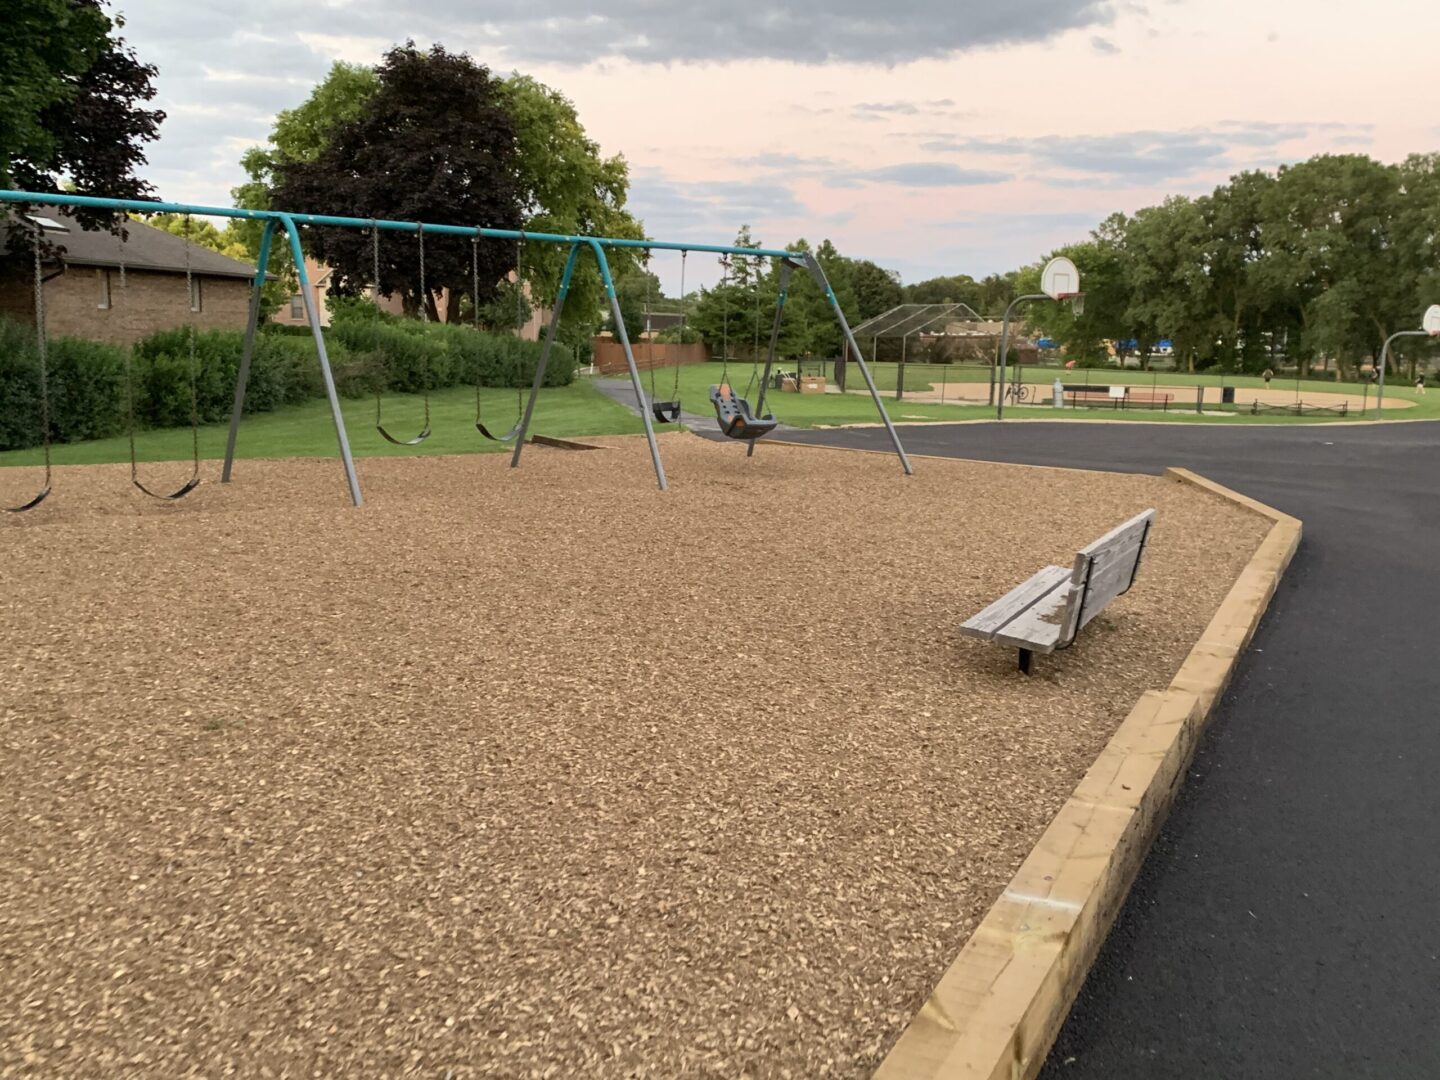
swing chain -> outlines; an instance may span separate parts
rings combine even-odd
[[[195,315],[201,305],[196,291],[192,268],[191,247],[191,234],[192,218],[187,212],[184,217],[184,251],[188,312],[187,318],[191,408],[190,415],[192,430],[192,452],[197,476],[199,468],[199,452],[198,367],[196,343]]]
[[[719,286],[722,296],[722,363],[721,384],[728,384],[728,363],[729,357],[728,334],[729,315],[728,292],[728,285],[731,265],[730,260],[727,256],[721,255],[719,261],[722,268],[722,278]]]
[[[523,332],[525,320],[523,314],[524,305],[523,284],[523,265],[526,239],[523,228],[517,236],[516,245],[515,295],[516,301],[516,335],[518,340]]]
[[[479,267],[478,256],[479,230],[477,226],[476,234],[472,239],[472,327],[476,330],[480,330],[479,307]],[[477,384],[477,397],[478,395],[478,382]]]
[[[48,492],[50,480],[50,461],[51,449],[48,383],[48,353],[45,326],[44,280],[41,253],[43,238],[43,228],[37,224],[34,249],[35,306],[42,415],[42,431],[46,476],[45,487]]]

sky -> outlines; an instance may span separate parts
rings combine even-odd
[[[523,71],[568,95],[605,154],[623,153],[631,168],[630,208],[657,240],[726,242],[746,223],[766,245],[830,238],[844,254],[872,259],[911,282],[942,274],[1003,272],[1078,239],[1114,210],[1130,212],[1174,194],[1200,194],[1242,169],[1268,168],[1323,152],[1362,152],[1389,161],[1436,148],[1440,129],[1425,108],[1435,85],[1419,43],[1440,37],[1440,6],[1426,0],[1368,0],[1363,13],[1339,0],[806,0],[554,0],[544,4],[507,0],[411,0],[395,6],[375,0],[254,0],[242,6],[215,0],[117,0],[127,40],[159,70],[157,104],[169,114],[143,172],[164,199],[228,206],[244,149],[264,142],[276,111],[300,103],[336,59],[372,63],[397,41],[442,42],[501,73]],[[718,271],[706,260],[690,259],[690,284],[712,282]],[[657,266],[670,292],[678,267]]]

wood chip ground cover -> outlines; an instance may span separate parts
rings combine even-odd
[[[656,492],[642,440],[616,440],[602,453],[532,448],[518,473],[498,456],[362,461],[368,506],[350,510],[335,461],[242,462],[229,488],[210,482],[175,506],[131,497],[124,466],[65,469],[49,504],[0,528],[6,584],[0,623],[0,1075],[91,1076],[863,1077],[873,1069],[1140,692],[1166,684],[1266,530],[1262,519],[1165,480],[923,460],[908,480],[891,457],[766,446],[757,455],[675,434],[662,440],[673,491]],[[1159,511],[1140,584],[1027,681],[1009,651],[959,637],[956,625],[1015,584],[1150,505]]]

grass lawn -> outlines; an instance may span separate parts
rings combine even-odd
[[[416,447],[397,447],[383,440],[374,428],[374,399],[341,401],[353,452],[357,457],[497,452],[508,446],[483,439],[474,428],[474,388],[456,387],[431,396],[431,437]],[[338,453],[327,401],[319,400],[244,418],[236,454],[241,458],[328,457]],[[563,437],[637,433],[643,430],[639,417],[596,391],[583,376],[574,385],[542,391],[531,432]],[[771,393],[766,401],[783,423],[800,428],[879,422],[857,370],[846,395]],[[1106,410],[1021,408],[1008,410],[1013,419],[1093,419],[1234,424],[1323,424],[1337,418],[1237,414],[1229,416],[1198,415],[1187,411]],[[932,404],[886,398],[891,418],[899,423],[993,419],[993,407]],[[52,447],[52,460],[58,465],[110,463],[129,460],[124,436]],[[144,431],[137,435],[137,456],[144,461],[184,460],[191,455],[189,428]],[[906,364],[906,389],[921,390],[932,384],[988,381],[986,368]],[[708,387],[720,381],[720,364],[682,366],[679,393],[689,411],[709,412]],[[383,408],[387,430],[401,439],[415,434],[422,424],[423,403],[417,395],[386,395]],[[485,389],[480,400],[486,424],[494,431],[508,430],[517,416],[514,390]],[[1416,407],[1387,411],[1387,419],[1440,418],[1440,391],[1419,397],[1411,386],[1387,387],[1386,395],[1414,401]],[[200,428],[200,456],[212,459],[223,456],[227,425],[220,422]],[[1161,372],[1155,380],[1162,385],[1221,385],[1220,377]],[[1150,383],[1150,373],[1092,370],[1091,382]],[[0,453],[0,467],[39,464],[40,449]],[[1359,391],[1355,385],[1309,379],[1301,384],[1301,393]],[[871,365],[880,389],[895,388],[897,364]],[[728,379],[743,394],[753,365],[730,363]],[[656,395],[667,399],[674,384],[673,369],[655,372]],[[1026,382],[1047,385],[1055,379],[1055,369],[1022,369]],[[1226,376],[1225,383],[1242,387],[1264,387],[1260,378]],[[1084,372],[1071,371],[1064,377],[1071,382],[1084,381]],[[1276,379],[1272,390],[1295,385]],[[750,401],[756,403],[758,388],[750,386]],[[649,375],[641,373],[648,394]]]
[[[510,446],[485,440],[475,429],[475,389],[457,386],[431,395],[431,437],[416,447],[396,447],[376,433],[374,398],[342,400],[342,407],[354,456],[449,454],[504,451]],[[236,455],[245,459],[339,455],[327,400],[321,400],[243,418]],[[559,436],[622,434],[643,431],[640,419],[628,410],[607,399],[582,379],[571,386],[542,390],[531,426],[531,432]],[[192,453],[189,427],[139,432],[136,438],[137,457],[147,461],[187,460]],[[52,459],[57,465],[110,463],[128,460],[128,441],[122,437],[52,447]],[[386,429],[398,438],[412,437],[422,427],[423,401],[416,395],[388,395],[383,402]],[[509,430],[516,418],[515,390],[487,389],[482,392],[481,407],[487,427],[497,433]],[[200,451],[203,458],[223,457],[228,423],[210,424],[200,429]],[[0,453],[0,466],[31,465],[42,462],[40,449]]]
[[[765,403],[785,424],[802,427],[879,421],[858,370],[852,366],[847,395],[806,395],[770,392]],[[1319,423],[1363,418],[1357,409],[1346,417],[1266,415],[1253,416],[1245,412],[1225,416],[1201,415],[1179,408],[1180,402],[1173,402],[1169,411],[1130,409],[1126,410],[1006,408],[1013,418],[1159,420],[1189,423],[1271,424]],[[1199,375],[1095,369],[1063,372],[1064,382],[1117,383],[1166,386],[1231,385],[1244,389],[1265,387],[1260,377]],[[953,421],[994,418],[994,407],[927,403],[886,397],[886,405],[894,421]],[[988,382],[989,368],[971,366],[906,364],[905,379],[906,390],[926,390],[932,385]],[[680,393],[690,411],[707,412],[709,386],[720,381],[721,365],[712,363],[681,368]],[[1420,397],[1411,386],[1386,386],[1386,397],[1413,401],[1415,407],[1386,410],[1386,419],[1424,419],[1440,417],[1440,390]],[[1360,385],[1321,380],[1305,380],[1300,383],[1301,399],[1307,394],[1330,393],[1361,394]],[[895,390],[899,365],[883,363],[870,366],[880,390]],[[1021,369],[1025,382],[1048,388],[1059,372],[1053,368],[1025,368]],[[730,363],[728,381],[743,395],[751,375],[751,363]],[[668,397],[673,385],[673,370],[657,370],[654,383],[659,397]],[[1271,391],[1291,390],[1296,380],[1275,379]],[[748,396],[753,406],[758,398],[757,386],[751,385]],[[641,373],[649,392],[648,374]]]

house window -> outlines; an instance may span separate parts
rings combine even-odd
[[[111,294],[111,288],[109,271],[102,269],[96,269],[96,275],[98,287],[97,307],[101,310],[108,310],[112,307]]]
[[[202,311],[202,282],[200,278],[193,276],[190,280],[190,311],[194,313],[198,313]]]
[[[303,295],[294,295],[290,300],[290,318],[298,320],[305,318],[304,303]]]

